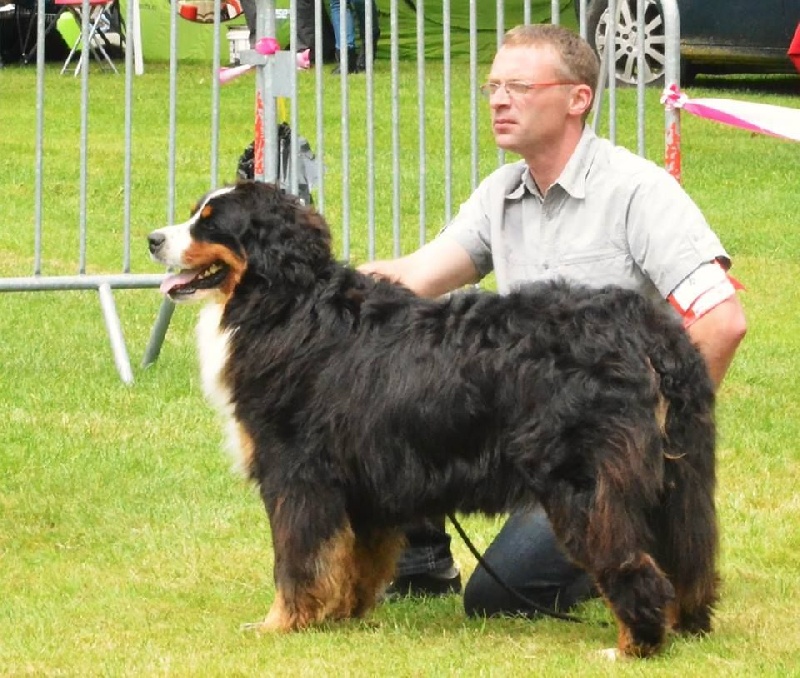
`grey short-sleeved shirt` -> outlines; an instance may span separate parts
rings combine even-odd
[[[507,292],[524,283],[559,277],[590,285],[616,284],[663,298],[700,265],[718,258],[728,261],[728,255],[696,205],[676,181],[663,168],[597,136],[587,127],[570,161],[543,199],[523,160],[503,166],[484,180],[438,237],[455,239],[469,254],[482,277],[495,270],[499,292]]]

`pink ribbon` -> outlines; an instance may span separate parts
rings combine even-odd
[[[255,67],[251,64],[246,64],[232,67],[221,67],[218,72],[218,76],[220,84],[226,84],[234,80]],[[254,47],[255,51],[266,56],[274,54],[280,50],[280,46],[276,38],[266,37],[258,40]],[[310,67],[310,49],[296,53],[296,64],[298,69],[305,70]]]
[[[669,110],[678,108],[696,116],[750,131],[796,141],[800,141],[800,109],[757,103],[726,99],[706,98],[692,99],[680,91],[674,83],[666,88],[661,98],[661,103]]]

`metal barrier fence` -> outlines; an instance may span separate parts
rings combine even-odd
[[[454,60],[451,0],[386,0],[379,5],[388,8],[389,68],[374,68],[374,42],[366,41],[365,73],[350,77],[346,52],[338,56],[342,74],[336,82],[327,75],[322,57],[314,62],[314,135],[301,127],[297,76],[298,26],[297,0],[290,0],[288,12],[289,48],[267,56],[254,50],[243,51],[240,62],[255,69],[255,178],[276,182],[280,177],[277,155],[279,100],[288,103],[291,138],[286,189],[298,193],[299,130],[313,141],[317,182],[313,195],[317,210],[339,214],[342,258],[351,260],[356,247],[369,259],[376,257],[378,235],[391,230],[392,256],[420,244],[451,218],[455,206],[495,166],[505,162],[504,152],[495,150],[488,166],[481,138],[479,86],[488,64],[479,65],[479,48],[485,47],[487,32],[493,49],[500,44],[511,14],[527,23],[546,20],[562,23],[562,6],[559,0],[550,0],[549,16],[537,16],[535,2],[495,0],[493,26],[479,25],[478,0],[468,1],[468,26],[458,30],[468,33],[466,59]],[[158,287],[164,275],[131,271],[131,218],[136,206],[132,197],[134,77],[147,77],[140,50],[138,1],[127,4],[128,45],[124,67],[124,184],[121,270],[107,273],[87,273],[88,203],[88,100],[90,88],[89,50],[84,50],[80,79],[81,92],[78,251],[73,275],[57,275],[47,272],[43,255],[44,174],[43,170],[45,74],[44,50],[36,50],[36,117],[33,269],[29,276],[0,278],[0,292],[95,290],[98,294],[116,366],[124,383],[133,383],[133,374],[113,294],[115,290]],[[620,13],[635,11],[638,41],[624,47],[637,53],[637,151],[645,155],[645,19],[646,0],[616,0],[616,11],[608,11],[604,44],[615,34]],[[170,0],[169,126],[166,222],[174,222],[176,186],[181,178],[176,170],[178,40],[179,26],[178,0]],[[209,190],[219,182],[220,82],[217,76],[221,61],[220,16],[221,0],[214,0],[210,135]],[[591,124],[597,129],[606,110],[608,138],[617,141],[617,59],[608,59],[609,50],[603,50],[601,74]],[[660,0],[664,29],[664,80],[679,84],[679,18],[676,0]],[[680,122],[678,109],[665,112],[665,161],[670,172],[680,178]],[[416,26],[413,82],[401,58],[400,11],[414,7]],[[142,363],[145,367],[157,359],[172,316],[174,305],[166,299],[160,307]],[[401,102],[407,96],[416,100],[416,154],[401,144]],[[275,0],[257,0],[257,38],[277,35]],[[364,174],[352,174],[351,126],[364,124],[364,158],[356,158]],[[459,74],[468,69],[468,110],[454,110],[453,74]],[[427,56],[426,21],[436,17],[441,55],[434,60]],[[363,121],[352,119],[353,77],[364,78]],[[587,37],[587,0],[579,0],[575,9],[567,2],[583,36]],[[340,101],[339,120],[326,119],[324,98],[335,90]],[[323,8],[328,0],[315,0],[315,44],[322,45]],[[81,37],[90,44],[89,1],[83,0]],[[37,40],[44,45],[45,0],[38,0]],[[411,237],[401,223],[411,203],[418,224]],[[454,152],[455,140],[468,136],[468,163]],[[382,216],[388,204],[389,219],[378,215],[378,187],[384,196],[386,182],[391,182],[390,200],[380,199]],[[373,0],[366,0],[366,35],[373,35]],[[325,174],[338,174],[340,191],[336,196],[329,190]],[[339,157],[328,154],[328,138],[339,132]],[[407,169],[416,177],[416,189],[402,178]],[[432,85],[431,71],[441,75],[441,89]],[[341,12],[339,31],[346,36],[346,18]],[[438,205],[434,210],[427,201],[433,190]],[[442,164],[434,168],[429,161],[432,156]]]

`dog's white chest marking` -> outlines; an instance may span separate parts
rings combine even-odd
[[[230,387],[224,380],[224,370],[229,360],[231,331],[222,329],[221,324],[223,309],[222,304],[208,304],[200,312],[197,327],[197,337],[202,387],[207,400],[215,407],[225,420],[227,449],[237,469],[241,472],[246,472],[248,461],[248,455],[241,436],[241,428],[236,420]]]

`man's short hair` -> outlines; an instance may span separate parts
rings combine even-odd
[[[518,25],[506,32],[502,45],[509,47],[533,47],[550,46],[559,54],[562,65],[562,72],[557,75],[563,79],[587,85],[591,88],[593,98],[599,75],[599,60],[595,52],[586,40],[573,31],[559,25],[545,24]]]

